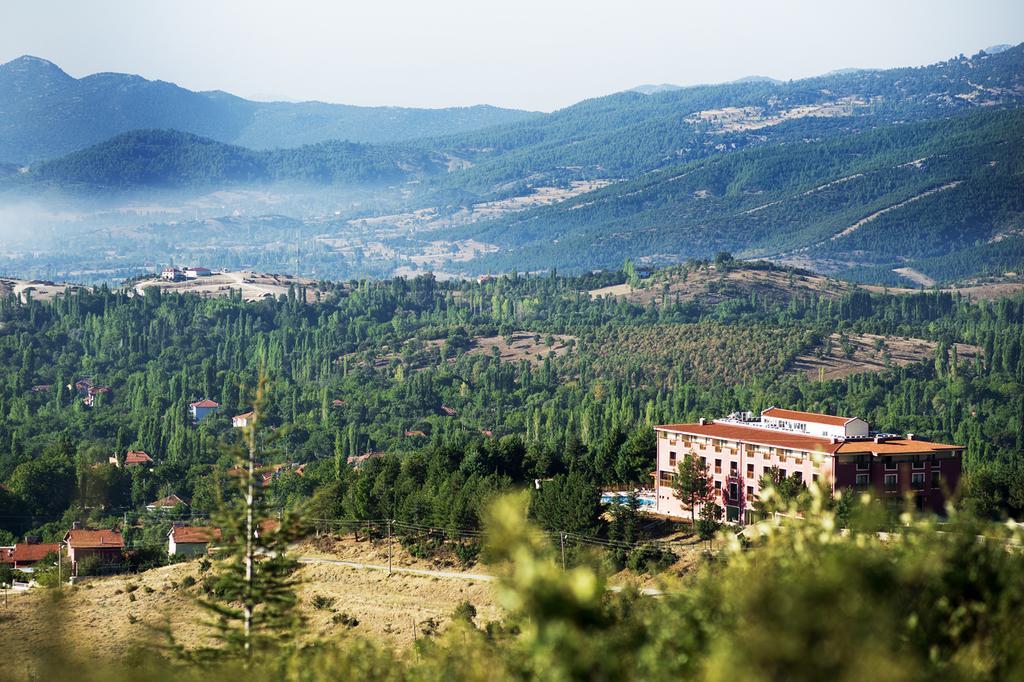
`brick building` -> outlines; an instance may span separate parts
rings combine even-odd
[[[746,521],[760,490],[760,479],[769,467],[777,467],[788,477],[795,476],[807,484],[822,483],[834,492],[845,489],[869,491],[883,500],[901,501],[911,494],[918,509],[942,512],[948,494],[956,490],[960,479],[962,446],[941,444],[922,440],[912,434],[900,435],[871,432],[868,423],[862,419],[770,408],[757,415],[741,413],[714,420],[701,419],[698,423],[657,426],[657,468],[655,472],[655,513],[688,518],[691,512],[673,495],[672,478],[684,456],[691,453],[705,462],[715,487],[716,497],[725,508],[727,521]]]

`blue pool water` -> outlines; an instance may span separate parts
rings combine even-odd
[[[626,504],[628,499],[628,495],[620,493],[606,493],[601,495],[601,502],[605,504]],[[642,507],[653,507],[656,502],[652,499],[647,497],[641,496],[638,501]]]

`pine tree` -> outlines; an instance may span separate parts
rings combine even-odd
[[[222,647],[201,651],[199,655],[209,658],[233,655],[249,660],[256,654],[287,642],[300,622],[296,612],[295,572],[299,564],[287,555],[289,543],[298,537],[298,520],[287,514],[277,520],[266,505],[260,477],[263,471],[256,457],[268,455],[269,438],[265,439],[258,428],[267,406],[267,378],[261,373],[252,407],[253,418],[243,431],[241,443],[232,448],[236,463],[231,473],[235,476],[239,493],[231,500],[222,500],[220,511],[213,516],[222,534],[213,575],[207,584],[208,596],[199,603],[216,618],[211,624]]]

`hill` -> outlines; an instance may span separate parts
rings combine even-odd
[[[29,172],[14,177],[19,182],[43,182],[67,188],[133,189],[163,187],[200,187],[276,181],[296,181],[320,183],[374,183],[398,181],[444,168],[444,161],[438,155],[396,146],[378,146],[336,141],[283,150],[256,151],[174,130],[139,130],[124,133],[97,145],[33,166]]]
[[[134,129],[176,129],[224,142],[260,149],[301,146],[336,139],[367,143],[387,143],[428,136],[450,134],[531,118],[535,113],[485,106],[438,109],[434,110],[396,107],[361,107],[319,102],[254,102],[220,91],[194,92],[170,83],[122,73],[98,73],[77,80],[46,59],[24,56],[0,66],[0,160],[22,163],[63,155]]]
[[[492,223],[454,230],[455,238],[467,234],[503,247],[473,264],[480,271],[520,268],[529,270],[554,267],[581,269],[616,267],[626,255],[646,263],[669,263],[728,251],[888,283],[913,284],[890,270],[911,267],[939,282],[975,274],[992,264],[998,273],[1016,266],[1024,255],[1016,228],[1024,211],[1024,181],[1019,152],[1024,144],[1024,111],[986,110],[965,115],[909,124],[892,124],[841,137],[823,136],[792,143],[751,148],[647,173],[636,179],[619,182],[563,202],[507,216]]]

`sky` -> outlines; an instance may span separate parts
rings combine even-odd
[[[796,79],[848,67],[875,68],[928,64],[995,44],[1024,42],[1024,0],[868,0],[796,2],[747,1],[551,0],[438,0],[280,1],[150,0],[146,2],[6,0],[0,28],[0,63],[27,54],[51,60],[75,77],[103,71],[126,72],[175,83],[193,90],[223,90],[247,97],[316,100],[351,104],[438,107],[480,104],[549,111],[586,99],[648,83],[698,84],[723,82],[754,75]]]

